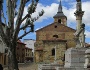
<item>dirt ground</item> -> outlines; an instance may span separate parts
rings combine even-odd
[[[21,63],[23,64],[19,64],[19,70],[38,70],[38,64],[34,63],[25,63],[27,64]],[[7,67],[4,67],[4,70],[8,70]]]

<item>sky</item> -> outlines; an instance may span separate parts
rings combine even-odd
[[[53,23],[54,19],[53,20],[53,16],[57,13],[60,0],[39,0],[39,2],[37,6],[36,12],[32,14],[32,17],[34,17],[39,14],[37,13],[39,12],[43,9],[45,13],[44,14],[40,19],[35,22],[34,23],[35,27],[35,31],[43,27],[52,23]],[[62,5],[64,14],[67,16],[67,26],[72,27],[70,28],[76,29],[76,16],[75,18],[74,13],[76,9],[76,0],[62,0]],[[86,12],[84,13],[82,22],[85,23],[85,33],[86,37],[85,35],[86,39],[84,40],[88,43],[90,43],[90,0],[82,0],[82,10]],[[22,39],[32,39],[36,40],[36,33],[34,32],[35,33],[30,33],[26,36]],[[28,4],[30,3],[28,3],[25,8],[24,11],[23,17],[24,16],[27,14],[27,11],[26,11],[28,7]],[[24,20],[23,24],[25,22]],[[16,21],[16,18],[15,19]]]

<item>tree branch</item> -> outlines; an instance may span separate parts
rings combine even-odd
[[[16,4],[17,0],[12,0],[13,8],[15,9],[17,5]]]
[[[18,36],[18,40],[23,38],[25,36],[31,32],[31,30],[25,33],[19,37]]]
[[[0,22],[0,35],[2,39],[7,46],[8,48],[8,44],[9,42],[6,35],[5,34],[3,28],[5,25]]]
[[[28,13],[21,21],[20,23],[22,23],[28,16],[31,17]]]
[[[32,0],[32,2],[30,6],[28,8],[28,14],[21,20],[21,24],[27,17],[31,18],[31,14],[35,12],[38,2],[38,0],[35,1],[37,2],[35,2]],[[28,1],[30,0],[26,0]]]
[[[14,39],[18,38],[18,34],[21,29],[26,28],[29,26],[31,26],[31,24],[30,23],[26,23],[26,25],[25,26],[20,28],[21,23],[27,18],[32,19],[31,16],[31,14],[35,12],[37,4],[38,4],[38,0],[36,0],[36,2],[33,1],[35,0],[32,0],[32,4],[31,4],[28,9],[28,13],[22,20],[22,16],[24,9],[24,5],[25,7],[26,0],[21,0],[19,11],[18,16],[16,21],[16,25],[15,30],[13,36],[14,34]],[[32,23],[36,21],[36,20],[40,18],[40,16],[42,16],[44,12],[43,10],[38,14],[40,15],[36,18],[32,20],[30,20]]]
[[[6,40],[8,40],[6,34],[5,36],[4,28],[5,24],[2,23],[1,17],[2,5],[1,5],[0,10],[0,35],[5,44],[7,45],[8,41]],[[1,4],[2,4],[1,2],[0,5]]]
[[[6,23],[6,18],[5,18],[3,10],[2,11],[2,16],[4,20],[5,25]]]
[[[14,8],[13,8],[13,3],[12,0],[7,0],[7,13],[8,13],[8,27],[6,28],[6,33],[8,38],[9,38],[10,41],[13,38],[13,32],[14,32]],[[7,33],[8,30],[8,33]],[[8,34],[9,33],[9,34]]]
[[[28,25],[32,25],[36,20],[38,20],[44,13],[43,9],[40,13],[39,11],[39,16],[35,17],[37,18],[31,18],[30,16],[31,21],[30,19],[28,23],[26,19],[26,21],[25,25],[20,28],[20,30],[24,29],[28,27]],[[27,16],[25,18],[29,16],[27,14]]]
[[[19,10],[16,22],[15,30],[13,36],[15,40],[18,36],[19,30],[21,23],[21,21],[24,9],[26,1],[27,0],[21,0]]]
[[[13,12],[12,9],[12,1],[11,0],[7,0],[7,7],[8,19],[8,25],[9,29],[11,26],[13,17],[11,16],[13,15],[12,12]],[[13,24],[14,24],[14,23],[13,22]]]
[[[33,23],[33,21],[28,18],[26,19],[26,23],[23,25],[22,26],[20,29],[20,30],[25,29],[29,26],[31,26]]]

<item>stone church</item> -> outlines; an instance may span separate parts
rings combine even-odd
[[[52,62],[57,61],[59,64],[64,65],[65,56],[65,52],[68,48],[75,47],[76,43],[75,42],[75,38],[74,34],[76,30],[71,28],[72,27],[68,27],[67,24],[67,18],[64,14],[62,10],[62,8],[61,1],[58,8],[58,11],[56,15],[54,17],[53,15],[54,21],[53,23],[42,28],[36,31],[36,37],[35,50],[35,54],[34,52],[35,58],[35,62],[50,63],[54,63]]]

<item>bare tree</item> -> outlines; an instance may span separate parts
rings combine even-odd
[[[36,12],[35,11],[39,0],[4,0],[6,3],[7,9],[7,13],[6,11],[8,18],[8,22],[6,22],[6,19],[4,15],[5,12],[3,12],[3,0],[0,0],[0,35],[2,39],[8,48],[9,50],[9,56],[8,54],[9,58],[9,65],[8,69],[11,70],[15,70],[13,69],[18,70],[19,70],[17,61],[16,56],[16,52],[17,40],[21,39],[25,36],[31,32],[34,32],[34,25],[33,23],[42,16],[44,12],[43,9],[40,13],[39,11],[39,15],[38,15],[34,18],[31,17],[32,13]],[[23,15],[24,9],[26,5],[26,3],[29,3],[30,1],[30,6],[29,6],[27,11],[29,12],[26,14],[26,16],[22,17]],[[18,35],[21,30],[25,32],[22,34],[22,35],[18,37]],[[1,15],[3,19],[4,17],[4,22],[5,23],[2,23],[1,19]],[[23,26],[22,23],[25,19],[26,21]],[[14,21],[15,17],[17,17],[16,22]],[[20,4],[17,5],[17,2],[20,1]],[[18,11],[16,12],[17,7],[19,7]],[[5,25],[4,26],[3,28],[3,24]],[[29,29],[28,31],[26,30]]]

